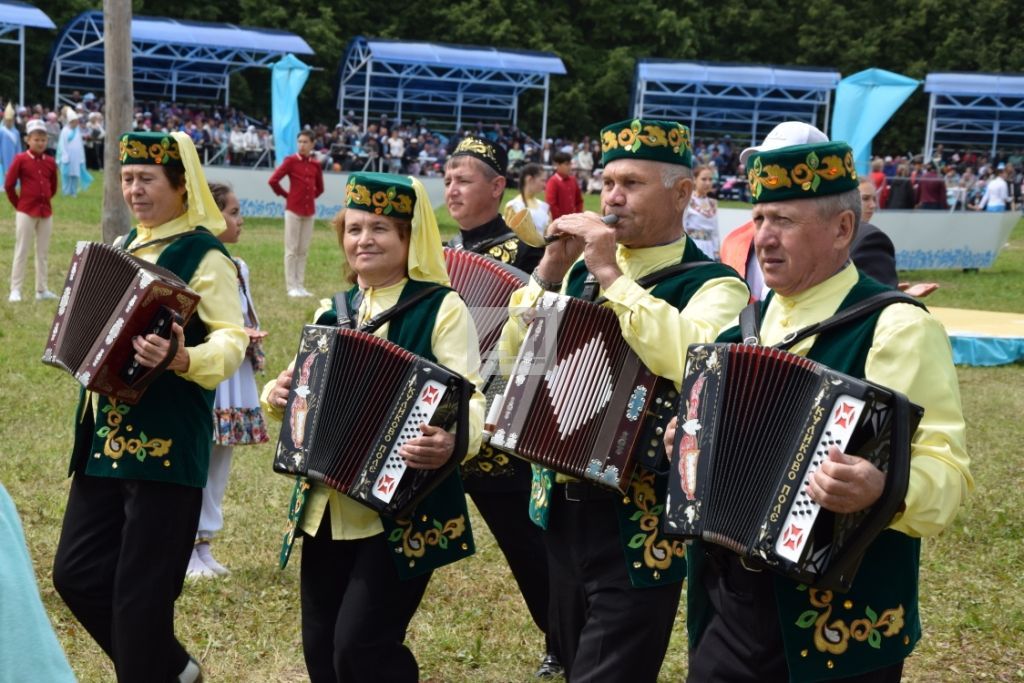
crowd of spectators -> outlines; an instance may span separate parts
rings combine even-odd
[[[555,153],[570,155],[571,168],[583,192],[599,193],[601,188],[601,141],[587,134],[579,138],[549,138],[539,142],[515,126],[477,123],[453,135],[430,129],[425,121],[413,123],[393,122],[384,114],[364,127],[353,111],[334,126],[322,123],[309,126],[315,136],[313,154],[327,171],[373,170],[428,176],[442,175],[445,161],[461,137],[470,133],[500,143],[508,148],[508,175],[513,187],[525,164],[536,162],[552,173]],[[989,209],[1001,201],[1001,193],[991,193],[1000,177],[1006,184],[1006,209],[1023,209],[1024,150],[990,155],[972,150],[946,151],[940,143],[929,158],[911,154],[876,157],[871,163],[871,176],[877,188],[879,208],[962,209]],[[136,103],[133,128],[137,131],[181,130],[190,134],[205,164],[274,168],[274,142],[269,121],[229,106],[180,104],[171,102],[144,101]],[[22,130],[31,117],[46,121],[49,153],[54,153],[61,127],[70,107],[81,117],[88,168],[102,169],[105,134],[102,99],[91,94],[74,92],[61,111],[52,111],[41,105],[16,107],[16,125]],[[695,162],[711,170],[714,198],[748,200],[747,188],[736,150],[744,146],[727,135],[717,138],[697,138],[693,141]]]

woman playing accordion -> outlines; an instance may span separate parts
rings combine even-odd
[[[454,470],[421,502],[407,521],[383,516],[328,487],[302,479],[297,482],[289,517],[297,527],[286,534],[282,562],[286,562],[295,533],[305,537],[300,570],[303,650],[312,683],[340,680],[417,681],[419,671],[414,656],[403,643],[408,626],[423,596],[433,569],[472,554],[473,544],[460,477]],[[334,222],[345,258],[343,269],[349,290],[322,304],[314,319],[320,326],[353,323],[356,329],[397,306],[401,310],[373,333],[458,373],[480,387],[477,335],[465,303],[449,286],[439,233],[429,200],[420,181],[399,175],[363,173],[350,176],[343,210]],[[438,427],[422,425],[422,435],[405,443],[399,451],[409,468],[428,470],[443,467],[452,455],[456,436]],[[270,415],[281,420],[293,381],[291,367],[264,389],[263,403]],[[468,454],[474,454],[479,446],[484,409],[483,395],[476,391],[470,403]]]

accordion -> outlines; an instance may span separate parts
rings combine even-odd
[[[138,402],[147,386],[163,371],[162,367],[144,368],[135,361],[132,338],[138,335],[158,334],[169,338],[173,321],[184,326],[194,313],[200,297],[172,272],[110,245],[82,241],[77,244],[42,360],[46,364],[67,370],[87,389],[130,404]]]
[[[479,254],[465,250],[445,247],[444,251],[446,267],[453,289],[458,292],[467,305],[478,334],[480,356],[482,360],[481,375],[484,381],[483,393],[488,406],[496,406],[507,382],[500,372],[500,360],[496,348],[503,327],[508,318],[508,305],[511,294],[526,284],[528,275],[516,268]]]
[[[276,472],[300,475],[325,484],[384,515],[403,519],[464,458],[468,444],[468,405],[475,387],[461,376],[415,355],[387,340],[360,331],[330,326],[307,325],[303,329],[273,467]],[[405,442],[422,434],[418,426],[426,423],[447,429],[457,422],[455,451],[444,467],[434,470],[409,469],[398,451]]]
[[[622,337],[617,317],[611,309],[571,297],[546,292],[539,302],[507,385],[489,443],[535,464],[623,493],[627,490],[637,463],[656,469],[664,453],[661,436],[664,425],[674,414],[678,395],[670,381],[660,378],[647,369]]]
[[[902,504],[908,484],[911,438],[924,411],[903,395],[870,382],[849,377],[803,357],[769,347],[737,344],[706,344],[689,346],[663,525],[665,533],[703,539],[734,551],[750,564],[769,568],[783,575],[815,587],[844,591],[850,586],[867,546],[886,528]],[[807,484],[834,444],[841,451],[863,457],[887,474],[883,496],[868,509],[847,515],[822,509],[806,492]]]

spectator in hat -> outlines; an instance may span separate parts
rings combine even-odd
[[[48,248],[52,227],[52,212],[51,201],[57,190],[57,169],[53,158],[45,153],[47,134],[45,124],[36,118],[27,123],[28,150],[15,156],[5,176],[4,187],[8,198],[15,210],[15,249],[13,259],[9,302],[18,302],[22,300],[21,287],[24,281],[30,245],[35,240],[35,288],[37,300],[49,300],[57,298],[47,287]]]
[[[58,167],[60,171],[62,193],[67,196],[76,197],[80,191],[86,191],[91,184],[92,179],[86,168],[86,161],[84,141],[79,116],[76,112],[69,109],[66,115],[66,125],[61,131],[58,146],[57,155]]]

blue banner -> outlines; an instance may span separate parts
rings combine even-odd
[[[867,175],[871,154],[871,144],[875,136],[892,116],[921,83],[917,80],[881,69],[873,68],[852,75],[839,82],[836,91],[834,113],[832,120],[831,139],[846,141],[853,149],[857,171],[862,175]]]
[[[272,121],[276,164],[280,165],[287,156],[297,152],[297,136],[301,129],[298,104],[298,97],[307,80],[311,68],[292,54],[288,54],[272,66]]]

